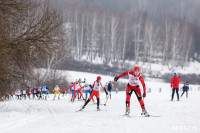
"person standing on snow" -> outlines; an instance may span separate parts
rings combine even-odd
[[[84,109],[86,106],[90,101],[93,97],[94,95],[96,97],[97,101],[97,111],[100,111],[99,104],[100,104],[100,100],[99,95],[100,87],[103,88],[107,96],[108,94],[108,93],[105,88],[106,87],[103,87],[101,82],[101,78],[102,77],[98,76],[96,81],[94,82],[93,86],[93,90],[89,98],[82,107],[79,111],[85,110]]]
[[[71,102],[73,102],[74,92],[74,87],[70,87],[69,89],[71,92],[71,96],[72,94],[71,98]],[[71,86],[72,85],[75,83],[71,82]]]
[[[41,90],[42,90],[42,99],[45,100],[43,99],[47,100],[47,93],[49,90],[49,88],[45,85],[47,84],[44,84]]]
[[[92,86],[90,85],[86,82],[84,86],[85,96],[85,103],[88,99],[88,95],[91,95],[92,90]],[[94,103],[94,99],[92,97],[92,99]]]
[[[62,88],[63,98],[65,93],[66,93],[66,89],[64,86]]]
[[[54,90],[53,88],[54,96],[53,102],[55,100],[57,93],[59,95],[58,98],[60,101],[60,89],[58,85],[59,84],[56,84]]]
[[[141,91],[139,85],[139,83],[140,81],[143,87],[143,98],[147,97],[146,96],[146,88],[145,83],[143,78],[140,74],[140,68],[137,66],[136,66],[133,71],[129,71],[122,74],[114,78],[114,81],[116,81],[120,78],[125,77],[123,76],[129,75],[129,82],[126,89],[126,108],[125,115],[129,116],[130,112],[130,99],[133,91],[135,93],[142,109],[142,115],[147,116],[145,117],[149,116],[148,112],[146,111],[144,103],[142,97]]]
[[[188,98],[189,85],[188,81],[184,84],[183,88],[183,92],[181,96],[181,98],[186,91],[186,98]]]
[[[179,102],[179,83],[182,82],[182,79],[175,74],[177,73],[174,73],[174,75],[172,79],[171,80],[172,96],[171,101],[173,101],[174,95],[175,91],[177,95],[177,99]]]
[[[38,97],[37,93],[38,95],[37,90],[36,86],[35,85],[33,88],[33,99],[36,97]]]
[[[72,101],[73,103],[76,97],[77,93],[78,91],[83,99],[84,101],[84,98],[82,92],[81,93],[80,88],[84,88],[80,85],[80,81],[79,83],[78,79],[76,79],[76,82],[71,85],[70,89],[72,89],[74,86],[74,95],[72,99],[74,99]]]
[[[23,90],[22,93],[24,100],[26,100],[26,90]]]
[[[38,99],[42,98],[42,92],[41,87],[40,85],[37,89]]]
[[[27,96],[30,100],[30,97],[32,93],[32,89],[28,87],[26,91]]]

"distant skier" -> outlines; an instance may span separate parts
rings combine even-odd
[[[189,85],[188,81],[184,84],[183,88],[183,92],[181,96],[181,98],[186,91],[186,98],[188,98]]]
[[[111,100],[111,97],[112,85],[111,81],[109,81],[108,86],[108,93],[110,94],[108,94]]]
[[[65,93],[66,93],[66,89],[63,85],[62,90],[63,98]]]
[[[56,84],[54,90],[53,88],[54,96],[53,102],[55,100],[57,93],[59,95],[58,98],[60,101],[60,89],[58,85],[59,84]]]
[[[30,100],[31,92],[32,94],[32,89],[28,87],[26,91],[27,96]]]
[[[97,111],[100,111],[99,104],[100,104],[100,100],[99,95],[100,87],[103,88],[107,96],[108,94],[108,93],[105,88],[106,87],[103,87],[101,82],[101,78],[102,77],[98,76],[96,81],[94,83],[92,87],[93,87],[93,90],[89,98],[85,103],[80,110],[81,112],[83,110],[93,97],[94,95],[97,99]]]
[[[49,89],[46,85],[45,83],[41,89],[42,91],[42,99],[45,100],[43,99],[47,100],[47,93],[49,90]]]
[[[176,73],[174,73],[174,75],[172,79],[171,80],[172,96],[171,101],[173,101],[174,95],[175,91],[177,95],[177,99],[179,102],[179,83],[183,80],[181,78],[176,76]]]
[[[146,96],[146,88],[145,83],[143,78],[140,74],[140,68],[137,66],[136,66],[133,71],[129,71],[122,74],[114,78],[114,81],[116,81],[120,78],[125,77],[123,76],[129,75],[129,82],[126,89],[126,108],[125,115],[128,115],[129,117],[130,111],[130,99],[133,91],[135,93],[142,109],[142,114],[145,116],[149,116],[148,112],[146,111],[144,103],[142,98],[141,91],[139,86],[139,82],[141,82],[143,87],[143,98],[147,97]]]
[[[71,85],[70,89],[72,89],[74,86],[74,95],[72,99],[72,101],[73,103],[76,97],[78,91],[79,92],[82,98],[83,98],[84,100],[83,95],[80,89],[84,87],[82,86],[81,86],[79,81],[76,79],[76,82]]]
[[[18,89],[15,91],[15,95],[17,100],[21,100],[21,91],[22,90]]]
[[[162,89],[160,86],[159,91],[161,94]]]
[[[85,103],[88,99],[89,95],[91,95],[92,90],[92,86],[90,85],[86,82],[84,86],[85,96]],[[92,99],[94,103],[94,99],[92,97]]]
[[[81,78],[79,78],[79,83],[82,84],[80,83],[85,83],[86,81],[85,77],[83,82]],[[79,92],[77,92],[78,99],[80,100],[81,98],[81,96]]]
[[[40,85],[37,89],[37,91],[38,99],[42,98],[42,90]]]
[[[26,100],[26,90],[23,90],[22,93],[24,100]]]
[[[75,86],[69,88],[69,89],[71,92],[71,102],[73,102],[74,92],[74,87]],[[75,83],[71,82],[71,86],[72,85]]]
[[[36,86],[34,86],[32,92],[33,90],[33,98],[34,100],[37,96],[38,97],[37,93],[38,95]]]

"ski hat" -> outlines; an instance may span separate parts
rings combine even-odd
[[[176,76],[176,73],[173,74]]]
[[[81,78],[79,78],[79,81],[81,81]]]
[[[101,76],[98,76],[97,79],[98,80],[102,79]]]
[[[73,84],[73,82],[70,83]]]
[[[134,69],[134,71],[140,71],[140,68],[137,66],[135,66]]]

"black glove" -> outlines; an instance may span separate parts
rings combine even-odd
[[[146,93],[143,93],[143,98],[147,97],[146,96]]]
[[[116,77],[115,76],[114,81],[116,81],[120,78]]]
[[[108,92],[106,90],[106,95],[108,95]]]

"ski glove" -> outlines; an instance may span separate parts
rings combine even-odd
[[[116,81],[120,78],[116,77],[115,76],[114,81]]]
[[[147,97],[146,96],[146,93],[143,93],[143,98]]]

